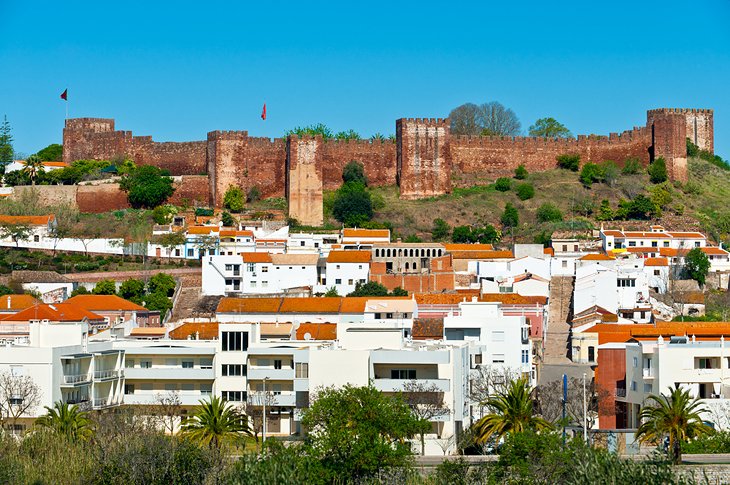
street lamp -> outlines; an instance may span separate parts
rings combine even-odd
[[[586,374],[584,371],[583,376],[583,424],[584,440],[587,444],[588,441],[587,432],[587,412],[586,389]]]
[[[262,446],[264,442],[265,444],[267,427],[266,412],[266,382],[268,379],[268,377],[263,377],[263,393],[262,397],[263,401],[263,418],[262,441]]]

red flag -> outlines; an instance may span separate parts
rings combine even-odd
[[[67,101],[67,89],[65,89],[63,93],[60,96],[60,98]]]
[[[264,120],[266,120],[267,114],[266,109],[266,105],[264,102],[263,109],[261,115],[261,119]]]

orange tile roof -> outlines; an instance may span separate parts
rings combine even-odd
[[[137,327],[130,330],[130,336],[135,337],[143,336],[146,337],[164,337],[167,332],[167,327]]]
[[[729,253],[721,248],[717,247],[702,247],[704,248],[700,248],[703,253],[710,255],[728,255]]]
[[[343,231],[343,237],[368,238],[390,238],[390,231],[387,229],[366,229],[348,228],[344,228]]]
[[[49,214],[51,215],[33,216],[20,216],[4,215],[0,215],[0,223],[14,225],[32,225],[39,226],[46,225],[55,219],[55,215]]]
[[[543,249],[543,254],[554,256],[555,253],[553,248],[549,247]]]
[[[418,293],[414,295],[417,304],[422,305],[455,305],[464,301],[471,301],[471,296],[462,294],[426,293]]]
[[[674,248],[660,248],[659,252],[661,256],[663,256],[674,257],[678,255],[678,250]]]
[[[644,259],[644,265],[647,266],[668,266],[669,263],[667,258],[663,257],[655,257],[653,258],[648,258]]]
[[[443,331],[444,327],[443,318],[418,318],[413,321],[411,336],[415,340],[437,340],[443,338]]]
[[[339,312],[341,313],[360,314],[365,312],[368,301],[399,300],[409,300],[411,296],[404,296],[402,297],[394,296],[376,297],[371,296],[367,297],[342,297]]]
[[[45,161],[41,163],[44,165],[42,166],[53,167],[60,167],[62,168],[71,166],[68,163],[60,161]]]
[[[634,253],[653,253],[660,252],[660,248],[656,247],[629,247],[623,249],[627,252]]]
[[[309,335],[309,340],[334,340],[337,338],[337,324],[331,323],[302,323],[296,330],[296,340],[307,340],[305,336]]]
[[[541,296],[526,296],[515,293],[486,293],[481,295],[478,301],[489,302],[499,302],[506,305],[523,305],[527,304],[532,305],[536,304],[545,305],[547,302],[547,297]]]
[[[450,244],[443,244],[443,245],[447,251],[470,251],[474,250],[485,251],[490,251],[494,249],[493,244],[481,244],[477,243],[473,244],[452,243]]]
[[[602,232],[606,235],[616,237],[622,237],[624,236],[623,232],[616,230],[605,230]]]
[[[0,311],[19,311],[42,303],[31,295],[25,294],[10,294],[0,297]]]
[[[222,313],[276,313],[281,305],[281,298],[235,298],[225,297],[220,301],[216,311]]]
[[[169,338],[175,340],[186,340],[190,336],[202,340],[213,340],[218,338],[218,332],[219,326],[218,322],[206,322],[202,323],[190,322],[189,323],[185,323],[169,331]]]
[[[23,322],[33,320],[48,320],[54,322],[80,322],[86,319],[92,322],[105,322],[104,317],[91,312],[84,309],[67,301],[68,302],[49,305],[51,304],[39,304],[25,309],[17,313],[6,316],[1,320]]]
[[[513,251],[505,250],[482,251],[479,250],[475,251],[451,251],[453,259],[510,259],[514,258]]]
[[[337,297],[320,297],[308,298],[284,298],[278,313],[339,313],[340,308],[341,298]]]
[[[219,232],[219,226],[191,226],[187,229],[188,234],[204,235],[208,235],[212,232]]]
[[[668,232],[669,235],[675,238],[679,238],[680,239],[684,238],[697,239],[703,239],[705,238],[704,234],[697,232]]]
[[[115,295],[77,295],[67,300],[66,303],[74,304],[81,308],[91,311],[147,311],[147,308]]]
[[[668,239],[671,237],[665,233],[652,232],[634,231],[629,232],[623,232],[624,237],[628,238],[639,239]]]
[[[369,263],[371,260],[371,251],[334,251],[334,250],[329,253],[327,260],[328,263]]]
[[[261,252],[244,252],[240,254],[242,255],[244,263],[271,263],[272,261],[271,255],[269,253]]]
[[[645,338],[657,339],[660,335],[666,339],[671,336],[691,335],[702,336],[730,336],[730,322],[663,322],[659,321],[654,324],[597,324],[587,332],[592,333],[598,333],[599,339],[599,344],[617,342],[625,342],[633,338]]]
[[[580,258],[579,259],[583,261],[612,261],[615,259],[603,253],[591,253],[585,255]]]

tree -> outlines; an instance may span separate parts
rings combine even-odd
[[[120,182],[120,188],[127,192],[129,203],[136,208],[147,208],[151,209],[164,203],[174,193],[173,181],[171,177],[167,176],[167,172],[162,170],[157,167],[149,165],[143,165],[132,170],[130,173],[123,176]]]
[[[223,212],[221,216],[221,221],[225,227],[234,227],[236,224],[235,220],[231,214],[227,212]]]
[[[116,284],[113,280],[109,279],[105,279],[97,282],[95,286],[92,291],[93,294],[98,295],[115,295],[117,291],[116,290]]]
[[[533,137],[560,138],[572,138],[572,133],[563,124],[551,117],[538,119],[529,129],[529,135]]]
[[[364,166],[362,163],[355,161],[351,161],[343,168],[342,178],[344,183],[352,182],[356,182],[361,183],[365,188],[368,184],[368,181],[364,171]]]
[[[475,430],[475,439],[477,443],[486,443],[493,435],[498,440],[505,435],[519,433],[529,429],[537,431],[553,429],[551,423],[542,418],[533,414],[533,399],[528,389],[528,385],[525,379],[519,379],[512,382],[506,392],[501,392],[487,399],[486,405],[493,412],[482,417],[474,424]]]
[[[646,220],[657,213],[658,207],[647,197],[642,194],[637,196],[626,206],[627,212],[626,216],[631,219],[635,219]]]
[[[607,403],[609,396],[609,391],[596,386],[595,380],[587,382],[586,392],[586,411],[584,415],[583,384],[583,379],[573,377],[568,380],[567,399],[565,403],[567,419],[574,425],[582,427],[585,417],[588,429],[593,428],[599,416],[599,412],[608,414],[612,412],[611,405]],[[541,385],[536,388],[536,396],[540,414],[549,421],[555,422],[562,418],[563,398],[562,380],[555,380]]]
[[[441,218],[433,219],[433,227],[431,232],[433,241],[440,241],[444,240],[448,238],[451,232],[451,228],[449,224]]]
[[[129,278],[122,283],[119,288],[118,293],[120,297],[134,302],[140,305],[145,292],[145,283],[141,280],[133,278]]]
[[[43,161],[63,161],[63,146],[60,144],[51,144],[37,152],[37,156]]]
[[[623,169],[622,167],[621,174],[624,175],[631,175],[638,174],[641,170],[641,164],[639,160],[635,158],[629,158],[624,161]]]
[[[507,203],[505,207],[504,211],[501,216],[500,221],[505,228],[515,228],[519,223],[519,215],[518,211],[511,203]]]
[[[517,184],[516,193],[519,199],[525,201],[523,200],[528,200],[534,197],[535,192],[534,185],[527,183]]]
[[[44,171],[43,161],[36,155],[31,155],[26,159],[25,164],[23,171],[29,178],[31,180],[31,184],[34,185],[38,177],[42,175]]]
[[[148,293],[160,293],[168,297],[172,296],[177,285],[173,277],[165,273],[158,273],[152,276],[148,282]]]
[[[425,456],[425,441],[424,434],[432,429],[432,420],[446,416],[450,413],[450,408],[445,404],[443,394],[435,384],[425,384],[413,379],[403,384],[403,389],[401,394],[404,402],[410,407],[413,414],[421,423],[419,430],[421,445],[421,454]]]
[[[598,165],[599,167],[601,179],[604,183],[610,186],[613,186],[618,178],[619,174],[619,169],[616,163],[610,160],[607,160]]]
[[[252,186],[249,190],[247,194],[246,200],[248,203],[252,203],[257,201],[261,199],[261,190],[256,186]]]
[[[163,394],[161,393],[156,394],[154,404],[155,408],[159,410],[160,421],[162,421],[163,429],[171,435],[175,434],[177,423],[182,414],[182,405],[179,392],[175,391],[169,391]]]
[[[42,427],[50,429],[57,434],[63,436],[71,442],[86,441],[90,439],[93,435],[93,431],[92,422],[87,412],[81,411],[77,405],[65,403],[61,401],[57,401],[52,408],[45,406],[46,414],[40,417],[36,420],[36,424]]]
[[[0,296],[10,295],[15,293],[15,291],[11,288],[3,284],[0,284]]]
[[[218,247],[219,241],[218,237],[214,236],[199,236],[195,241],[195,246],[199,252],[199,257],[201,258],[207,254],[214,254],[216,248]]]
[[[527,170],[523,164],[521,164],[515,169],[515,173],[514,178],[519,179],[517,180],[522,180],[526,179],[528,175],[528,171]]]
[[[152,293],[149,293],[143,297],[144,304],[147,309],[153,311],[159,311],[161,319],[164,320],[168,312],[173,308],[172,300],[163,293],[157,292]]]
[[[5,173],[5,169],[8,164],[12,163],[14,158],[13,139],[11,132],[11,127],[5,115],[3,121],[0,125],[0,173]]]
[[[554,204],[550,203],[544,203],[537,209],[536,214],[537,218],[539,222],[558,222],[563,220],[563,216],[561,212]]]
[[[333,217],[348,226],[359,226],[369,221],[373,216],[374,212],[371,197],[362,184],[357,182],[345,182],[337,191],[333,205],[332,211]]]
[[[479,365],[476,369],[472,370],[469,377],[470,384],[469,389],[469,397],[472,402],[479,404],[480,408],[479,416],[481,417],[486,403],[490,397],[497,394],[506,392],[510,387],[512,382],[519,379],[521,374],[518,370],[507,367],[483,365]]]
[[[371,386],[357,388],[349,384],[339,388],[329,387],[318,390],[310,407],[304,410],[301,424],[309,431],[307,448],[311,456],[319,460],[323,466],[337,476],[343,483],[373,476],[381,469],[407,465],[411,456],[410,445],[406,440],[416,435],[419,430],[419,421],[399,396],[386,395]]]
[[[665,182],[668,178],[666,163],[664,158],[660,157],[651,162],[648,168],[648,171],[651,183],[656,184]]]
[[[706,279],[708,273],[711,265],[708,256],[699,248],[694,248],[689,251],[685,257],[685,268],[690,278],[698,282],[701,287],[704,286]]]
[[[613,211],[608,200],[606,199],[602,199],[598,214],[596,216],[597,221],[609,221],[613,220],[615,216]]]
[[[452,235],[452,241],[455,243],[471,243],[475,242],[475,241],[472,229],[470,226],[458,226],[454,227]]]
[[[590,188],[593,183],[600,181],[602,177],[601,172],[597,164],[591,163],[587,163],[582,166],[580,177],[580,181],[585,187]]]
[[[408,291],[400,287],[395,287],[390,294],[392,296],[404,297],[409,295]]]
[[[388,289],[383,285],[375,281],[368,281],[367,283],[363,284],[359,282],[356,285],[355,290],[347,295],[349,297],[380,296],[388,296]]]
[[[2,428],[6,428],[9,424],[13,430],[15,429],[19,418],[24,415],[31,415],[35,408],[39,405],[42,393],[40,388],[29,375],[16,375],[12,370],[9,372],[4,372],[0,373],[0,424]]]
[[[495,182],[495,189],[501,192],[505,192],[510,190],[511,188],[511,179],[506,177],[499,177]]]
[[[328,288],[324,295],[324,297],[338,297],[340,296],[335,286],[331,286],[333,287]]]
[[[646,403],[642,408],[639,414],[642,423],[637,430],[636,437],[642,443],[646,442],[659,443],[664,437],[668,437],[669,441],[668,452],[674,464],[679,464],[681,460],[681,444],[691,439],[710,434],[713,430],[702,421],[701,414],[707,412],[697,397],[692,399],[689,392],[680,388],[679,384],[676,384],[674,389],[669,388],[669,394],[650,395]]]
[[[263,433],[264,413],[264,408],[270,411],[276,404],[276,398],[272,391],[268,389],[265,391],[250,391],[246,402],[244,406],[243,411],[248,417],[250,429],[258,449],[259,443]]]
[[[570,170],[574,172],[578,171],[580,164],[580,155],[576,154],[564,154],[556,157],[558,167],[563,169]]]
[[[70,295],[72,297],[79,295],[83,295],[90,294],[89,290],[84,286],[79,286],[73,290],[72,291]]]
[[[326,125],[322,123],[318,123],[302,127],[297,127],[287,132],[287,135],[297,135],[298,137],[309,136],[322,136],[323,139],[329,139],[333,137],[332,131]]]
[[[240,413],[223,399],[213,395],[206,401],[201,400],[199,406],[191,417],[185,420],[182,426],[182,432],[191,439],[211,448],[220,449],[224,444],[235,443],[245,436],[250,436],[251,432],[249,428],[247,416]]]
[[[342,131],[335,133],[334,138],[338,140],[360,140],[361,138],[360,134],[351,129]]]
[[[515,113],[498,102],[493,101],[479,105],[467,103],[452,110],[449,115],[451,123],[451,132],[456,135],[509,136],[516,136],[520,133],[521,125]]]
[[[160,235],[156,237],[156,243],[163,247],[167,251],[169,260],[172,257],[174,250],[180,246],[184,245],[186,241],[186,237],[184,233],[180,232],[171,232]]]
[[[9,238],[16,244],[16,248],[19,247],[19,242],[28,240],[34,232],[29,225],[20,223],[16,224],[12,223],[0,223],[0,238]]]
[[[243,210],[244,206],[244,192],[240,187],[231,185],[225,192],[223,204],[225,208],[235,213],[239,213]]]

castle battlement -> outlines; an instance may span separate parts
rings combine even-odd
[[[248,137],[248,131],[238,131],[234,130],[228,131],[217,130],[215,131],[208,132],[207,136],[207,140],[210,141],[218,140],[219,141],[234,141],[243,140]]]
[[[673,114],[671,113],[680,114],[688,114],[692,113],[697,114],[706,114],[713,115],[713,109],[695,108],[658,108],[654,109],[648,110],[647,114]]]

